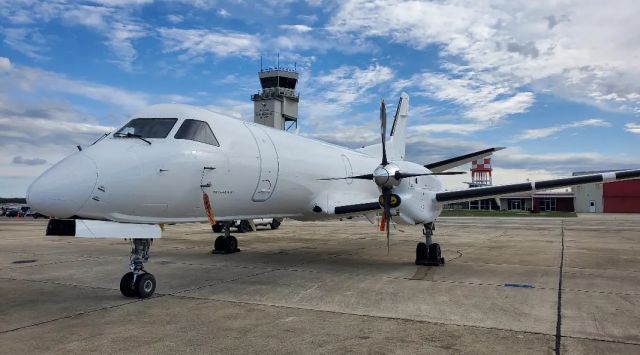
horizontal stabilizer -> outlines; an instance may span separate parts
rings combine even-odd
[[[579,176],[557,179],[497,186],[473,188],[464,190],[443,192],[437,193],[436,198],[437,202],[445,203],[465,201],[487,198],[516,193],[526,192],[530,192],[538,190],[548,190],[585,184],[635,179],[640,178],[640,169],[635,170],[631,170]]]
[[[495,152],[506,148],[502,147],[495,147],[475,152],[452,158],[424,165],[425,167],[433,172],[442,172],[446,170],[454,168],[459,166],[491,155]]]

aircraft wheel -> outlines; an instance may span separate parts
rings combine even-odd
[[[225,253],[234,253],[240,250],[238,248],[238,243],[237,239],[233,236],[229,236],[225,242],[226,242],[225,248]]]
[[[279,220],[274,218],[270,224],[272,230],[273,229],[278,229],[281,224],[281,221]]]
[[[225,245],[224,236],[221,235],[216,238],[214,244],[214,251],[221,251],[225,249]]]
[[[120,290],[123,296],[128,297],[134,297],[136,296],[136,292],[134,288],[133,281],[133,272],[129,272],[124,275],[123,276],[120,282]]]
[[[148,273],[144,273],[139,275],[134,286],[138,297],[142,299],[151,297],[156,289],[156,279],[152,274]]]
[[[417,244],[416,251],[416,262],[415,260],[416,265],[422,265],[426,260],[428,256],[428,248],[426,244],[427,243],[421,242]]]
[[[248,220],[241,220],[237,228],[238,232],[242,233],[246,233],[252,231],[251,226]]]
[[[441,249],[439,244],[437,243],[432,243],[428,248],[428,259],[431,261],[440,262],[442,258],[441,255]]]
[[[223,225],[219,223],[215,223],[215,224],[211,226],[214,233],[219,233],[223,231]]]

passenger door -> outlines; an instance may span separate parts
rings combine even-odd
[[[272,140],[263,128],[255,124],[245,123],[245,124],[251,133],[258,147],[260,155],[260,173],[255,191],[253,195],[252,200],[256,202],[262,202],[268,200],[271,196],[276,187],[279,170],[279,164],[277,152]]]

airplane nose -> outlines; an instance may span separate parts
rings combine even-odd
[[[62,218],[67,218],[75,215],[89,198],[97,182],[98,172],[95,162],[85,155],[78,153],[64,159],[50,168],[37,178],[29,187],[27,193],[27,201],[30,206],[39,212],[47,215]]]

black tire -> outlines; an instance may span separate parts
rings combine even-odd
[[[225,253],[235,253],[237,250],[238,252],[238,243],[237,239],[233,236],[229,236],[224,242],[226,243],[225,248]]]
[[[217,223],[211,226],[213,232],[216,233],[220,233],[222,232],[224,228],[222,224],[221,223]]]
[[[238,232],[242,233],[246,233],[252,231],[252,229],[249,221],[247,220],[241,220],[237,227]]]
[[[148,273],[143,273],[137,277],[135,284],[136,295],[142,299],[148,298],[152,296],[156,288],[156,282],[155,278],[152,274]]]
[[[276,230],[274,229],[278,229],[281,224],[281,220],[275,219],[274,218],[270,224],[271,228],[271,229]]]
[[[216,251],[220,251],[225,250],[225,245],[224,236],[218,236],[215,241],[214,244],[214,250]]]
[[[432,261],[440,262],[441,258],[441,249],[439,244],[437,243],[432,243],[428,248],[428,258],[431,262]]]
[[[416,249],[416,262],[415,260],[416,265],[420,265],[427,259],[428,255],[428,248],[426,244],[427,243],[421,242],[417,244]]]
[[[136,295],[136,291],[133,284],[133,272],[129,272],[124,275],[123,276],[120,282],[120,290],[123,296],[128,297],[135,297]]]

